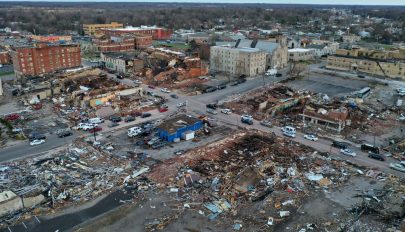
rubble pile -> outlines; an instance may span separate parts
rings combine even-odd
[[[315,191],[337,187],[346,182],[351,172],[356,173],[351,165],[338,161],[333,161],[318,154],[309,148],[286,139],[259,133],[242,133],[204,148],[196,149],[162,164],[157,165],[148,177],[161,186],[165,186],[177,201],[187,204],[187,208],[194,210],[214,221],[218,216],[225,220],[238,220],[245,227],[261,225],[268,229],[287,220],[289,216],[293,214],[304,200]],[[249,211],[253,205],[256,211]]]
[[[148,189],[148,185],[140,186],[137,177],[150,170],[140,162],[140,158],[135,155],[127,158],[125,157],[114,156],[90,146],[84,142],[76,141],[73,147],[58,154],[40,158],[35,158],[12,162],[0,168],[1,180],[0,192],[10,191],[23,199],[29,199],[32,205],[23,204],[24,208],[20,207],[13,208],[9,210],[10,215],[2,215],[2,220],[7,220],[16,216],[23,212],[28,212],[35,207],[37,211],[40,207],[44,213],[52,209],[56,209],[70,205],[93,199],[102,194],[116,190],[124,186],[128,189],[135,189],[139,188]],[[3,209],[11,207],[3,206]]]
[[[258,90],[252,91],[237,99],[237,100],[225,102],[223,106],[232,110],[238,114],[250,114],[255,118],[259,120],[273,116],[281,112],[285,113],[292,112],[302,112],[302,108],[305,103],[305,96],[294,92],[293,90],[286,86],[282,85],[276,85],[272,86],[267,86],[262,88]]]

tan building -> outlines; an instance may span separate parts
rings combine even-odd
[[[110,24],[83,24],[83,28],[85,35],[91,35],[91,36],[96,34],[96,31],[102,28],[114,29],[119,28],[123,28],[123,24],[115,22],[111,22]]]
[[[402,49],[390,51],[379,51],[364,49],[352,49],[350,50],[338,49],[335,56],[328,56],[326,68],[344,71],[350,71],[364,73],[373,75],[384,76],[392,78],[398,78],[405,79],[405,49]]]
[[[266,53],[257,48],[233,47],[229,45],[224,45],[222,46],[212,46],[210,53],[210,70],[219,72],[223,72],[230,75],[238,76],[243,74],[247,76],[255,76],[264,73],[266,69]]]
[[[315,55],[315,50],[311,49],[298,48],[288,49],[288,57],[290,61],[302,61],[313,60]]]
[[[288,54],[287,37],[280,34],[270,36],[265,40],[256,40],[240,39],[236,41],[232,42],[217,42],[216,45],[230,45],[234,47],[243,47],[256,48],[266,53],[266,69],[281,69],[287,67],[288,59]]]

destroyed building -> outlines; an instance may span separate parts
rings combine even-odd
[[[338,109],[333,109],[327,110],[323,108],[315,109],[309,106],[307,106],[304,110],[302,114],[301,114],[304,125],[314,125],[340,133],[344,128],[347,123],[349,113],[347,107],[341,107]]]

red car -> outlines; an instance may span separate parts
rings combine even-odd
[[[11,121],[16,120],[20,118],[20,115],[18,114],[12,114],[5,116],[5,118],[6,120]]]
[[[155,89],[155,86],[151,85],[148,85],[148,88],[153,89]]]
[[[163,113],[164,112],[168,111],[168,109],[166,108],[159,108],[159,112]]]
[[[87,130],[91,133],[93,133],[101,131],[103,129],[100,127],[94,127],[93,129]]]

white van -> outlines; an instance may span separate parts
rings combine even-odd
[[[128,135],[129,137],[133,137],[139,135],[141,132],[142,134],[142,128],[138,127],[131,127],[133,128],[129,128],[128,131]]]
[[[282,127],[281,130],[285,133],[291,134],[295,134],[296,133],[296,129],[294,127],[288,126],[284,126],[286,127]]]
[[[89,119],[89,123],[95,124],[99,124],[104,122],[104,119],[102,119],[98,117],[94,118]]]

